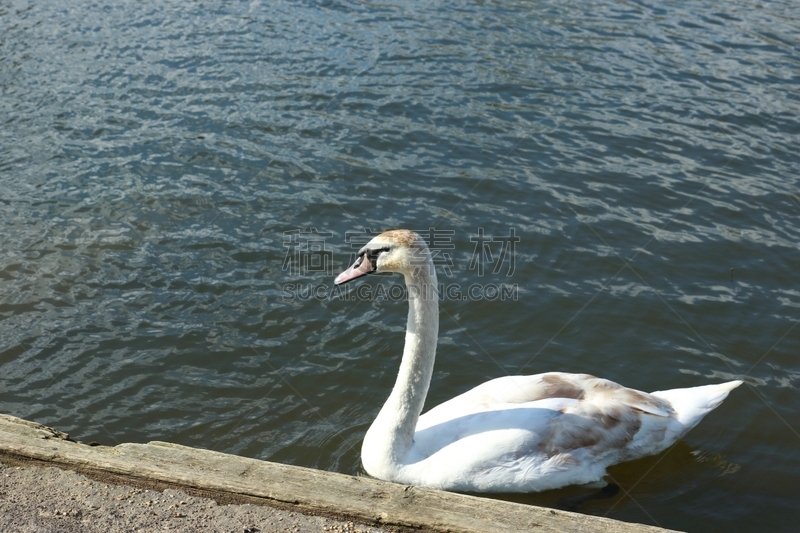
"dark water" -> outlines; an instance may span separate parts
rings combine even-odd
[[[396,278],[375,279],[358,295],[327,297],[334,277],[369,231],[406,226],[434,238],[440,279],[450,290],[444,301],[437,366],[428,406],[495,376],[553,370],[591,372],[646,391],[742,378],[748,382],[676,446],[659,456],[612,468],[621,496],[586,503],[583,512],[686,530],[792,531],[800,518],[800,326],[800,218],[800,12],[792,2],[258,2],[29,2],[0,0],[0,411],[66,430],[78,439],[109,444],[162,440],[310,467],[358,474],[360,440],[394,381],[407,313]],[[551,506],[587,490],[572,488],[517,499]]]

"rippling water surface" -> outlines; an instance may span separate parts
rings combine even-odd
[[[685,530],[792,530],[800,519],[797,487],[800,482],[800,285],[800,155],[800,13],[792,2],[381,2],[109,2],[0,2],[0,411],[54,426],[85,442],[167,441],[322,469],[358,474],[360,441],[393,383],[403,339],[406,304],[391,294],[399,278],[376,278],[359,297],[327,297],[327,291],[367,231],[406,226],[434,237],[440,280],[453,290],[441,305],[441,338],[429,406],[494,376],[552,370],[591,372],[646,391],[742,378],[748,382],[676,446],[658,456],[612,468],[622,496],[586,503],[583,512]],[[573,488],[516,499],[551,506],[587,490]]]

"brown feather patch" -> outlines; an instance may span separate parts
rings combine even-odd
[[[542,383],[544,384],[546,397],[553,398],[567,398],[580,400],[584,398],[585,394],[584,389],[565,379],[556,375],[549,374],[542,377]]]
[[[553,431],[549,439],[544,439],[539,450],[551,457],[560,454],[569,453],[582,448],[589,448],[599,453],[622,448],[631,442],[640,429],[642,424],[640,417],[634,411],[623,405],[615,405],[599,407],[581,402],[580,404],[569,406],[561,410],[561,416],[554,420]]]
[[[384,240],[393,241],[403,246],[411,246],[419,237],[415,232],[404,229],[387,230],[378,236],[378,237]]]

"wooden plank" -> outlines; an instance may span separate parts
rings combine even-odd
[[[38,424],[0,413],[0,454],[46,461],[63,467],[114,474],[129,478],[170,483],[201,490],[238,495],[291,506],[308,512],[344,515],[372,523],[455,533],[566,532],[585,532],[596,531],[625,533],[664,532],[664,529],[537,507],[446,492],[399,485],[372,479],[268,462],[161,442],[142,444],[125,443],[114,447],[84,445],[68,440],[68,435]]]

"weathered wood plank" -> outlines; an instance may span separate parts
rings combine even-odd
[[[535,532],[540,533],[600,531],[624,533],[663,532],[667,530],[642,525],[506,502],[388,483],[372,479],[279,464],[161,442],[145,444],[123,444],[113,447],[84,445],[67,440],[67,435],[47,427],[0,413],[0,453],[46,461],[63,466],[115,474],[126,477],[177,484],[193,488],[259,498],[313,512],[349,515],[357,519],[384,524],[449,532],[478,533]]]

